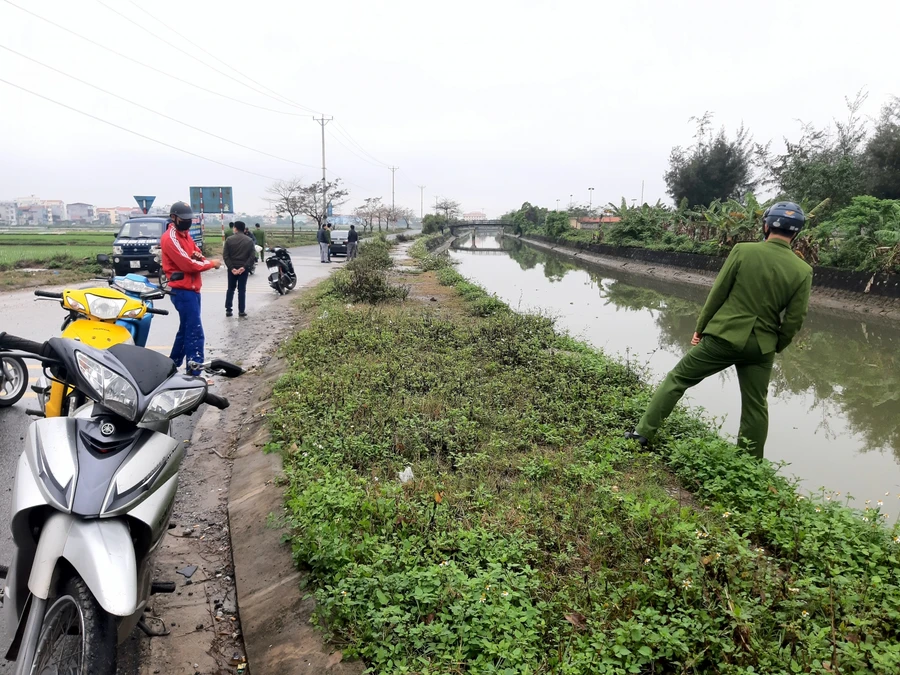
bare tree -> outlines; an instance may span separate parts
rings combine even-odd
[[[304,213],[302,192],[304,188],[301,178],[294,178],[289,180],[279,180],[272,184],[266,191],[269,196],[265,199],[272,204],[273,208],[278,216],[289,216],[291,221],[291,238],[293,242],[295,235],[295,218]]]
[[[405,222],[407,230],[411,228],[411,222],[416,218],[416,213],[414,209],[406,207],[397,207],[395,211],[395,216],[397,223],[401,220]]]
[[[443,198],[438,201],[436,205],[436,211],[443,211],[445,218],[449,221],[457,219],[460,214],[460,203],[448,198]]]
[[[301,213],[315,221],[320,230],[327,219],[327,209],[329,202],[335,209],[346,201],[349,191],[340,187],[340,179],[324,184],[320,181],[300,187],[300,197]]]
[[[381,201],[382,197],[372,197],[365,199],[363,204],[355,209],[355,214],[362,220],[364,229],[368,228],[371,233],[374,222],[382,206]]]

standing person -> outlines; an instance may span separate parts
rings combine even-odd
[[[238,301],[239,317],[246,317],[246,287],[250,269],[255,262],[256,256],[255,246],[246,229],[245,223],[237,220],[234,224],[235,236],[227,239],[223,248],[223,256],[228,275],[228,282],[225,303],[226,317],[232,317],[233,299],[236,288],[238,293]]]
[[[332,243],[331,226],[328,222],[325,225],[325,234],[327,245],[326,252],[327,250],[327,262],[330,263],[332,262],[331,257],[331,252],[330,247]]]
[[[261,247],[263,251],[260,251],[259,256],[260,262],[264,261],[265,252],[266,248],[266,235],[264,230],[262,230],[259,223],[255,223],[255,237],[257,245]]]
[[[347,258],[348,260],[356,258],[358,246],[358,234],[355,229],[355,225],[351,224],[347,239]]]
[[[738,445],[757,458],[762,458],[768,430],[767,392],[775,355],[789,346],[806,318],[812,281],[812,268],[791,251],[791,243],[805,224],[806,216],[796,203],[778,202],[767,209],[764,215],[764,242],[736,244],[718,275],[700,315],[691,343],[693,347],[668,375],[653,396],[647,409],[634,431],[625,434],[626,438],[635,439],[645,448],[653,441],[659,428],[686,391],[706,378],[731,366],[736,367],[742,400]]]
[[[326,231],[327,225],[323,225],[317,232],[317,239],[320,249],[320,262],[325,263],[329,262],[328,243],[328,237]]]
[[[190,234],[193,214],[190,205],[179,201],[171,206],[167,229],[161,238],[161,264],[168,279],[172,303],[179,315],[179,327],[169,356],[178,368],[183,361],[203,363],[205,338],[202,325],[200,291],[202,285],[201,272],[221,266],[221,261],[214,259],[205,259]],[[173,272],[183,272],[183,279],[172,280]],[[201,371],[187,368],[188,375],[200,375]]]

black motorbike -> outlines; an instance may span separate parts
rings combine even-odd
[[[296,274],[294,270],[291,258],[287,250],[281,247],[267,248],[272,255],[266,258],[266,263],[268,270],[269,285],[281,295],[291,290],[296,286],[297,280]]]

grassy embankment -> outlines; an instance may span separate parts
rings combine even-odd
[[[372,305],[347,304],[345,280],[327,281],[306,301],[311,324],[286,346],[290,367],[275,391],[271,421],[276,445],[283,452],[288,483],[287,503],[295,560],[310,571],[321,622],[348,655],[361,656],[376,673],[900,673],[900,529],[883,528],[881,501],[859,514],[840,504],[840,495],[804,496],[770,464],[745,457],[693,416],[678,411],[666,426],[659,455],[645,453],[621,439],[648,402],[648,390],[630,368],[555,331],[549,319],[515,313],[427,253],[424,242],[413,248],[435,271],[403,275],[409,299]],[[403,483],[397,477],[408,465],[414,477]],[[898,508],[897,495],[884,496],[889,507]]]
[[[110,232],[66,232],[57,234],[30,233],[16,234],[0,234],[0,288],[5,289],[71,282],[90,278],[101,271],[94,258],[100,253],[111,254],[114,235]],[[51,271],[39,272],[22,272],[28,268],[41,268]]]

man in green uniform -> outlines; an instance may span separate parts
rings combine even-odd
[[[264,230],[261,228],[259,223],[256,223],[254,233],[256,241],[256,244],[262,248],[262,250],[259,254],[260,258],[260,263],[264,261],[266,249],[266,236]]]
[[[686,391],[708,377],[734,365],[737,371],[742,400],[741,418],[738,444],[756,457],[762,458],[768,430],[767,392],[775,354],[784,350],[792,341],[806,317],[812,280],[812,268],[792,252],[791,243],[805,224],[806,217],[799,206],[790,202],[777,202],[764,213],[765,242],[736,244],[718,275],[699,317],[692,343],[693,347],[668,375],[653,396],[647,410],[634,430],[625,435],[646,447],[653,441],[659,428]]]

